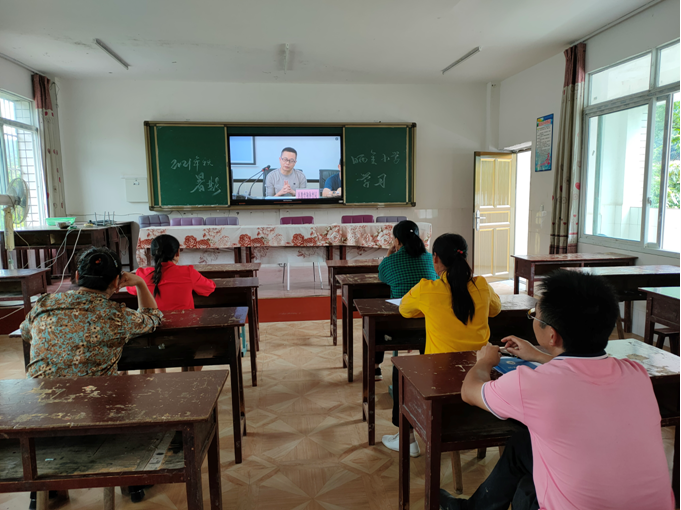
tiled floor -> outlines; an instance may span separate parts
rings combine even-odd
[[[224,392],[219,402],[223,503],[226,509],[317,510],[363,509],[370,510],[394,510],[397,506],[397,453],[385,449],[380,443],[381,435],[397,432],[390,422],[391,399],[388,390],[391,363],[388,358],[383,365],[384,381],[377,383],[377,446],[368,447],[366,425],[361,418],[361,377],[357,369],[354,383],[347,383],[346,372],[341,366],[341,346],[332,347],[327,321],[261,323],[261,339],[259,387],[250,387],[250,373],[245,373],[245,397],[247,409],[248,435],[244,440],[244,463],[234,464],[229,390]],[[116,509],[137,510],[186,509],[185,489],[183,485],[159,485],[148,490],[146,500],[134,505],[118,491]],[[477,460],[474,451],[462,453],[465,495],[470,495],[489,472],[498,458],[497,448],[491,448],[484,460]],[[18,343],[0,336],[0,379],[24,377],[22,355]],[[50,507],[66,510],[99,510],[102,505],[102,489],[71,490],[70,501]],[[423,508],[424,456],[411,461],[412,509]],[[28,502],[28,494],[0,494],[0,510],[26,510]],[[442,458],[441,486],[452,491],[451,458],[446,453]],[[671,464],[674,431],[664,428],[663,433],[668,459]],[[355,320],[355,352],[360,352],[360,320]],[[209,509],[206,470],[204,463],[204,507]]]

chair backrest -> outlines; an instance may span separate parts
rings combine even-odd
[[[314,224],[314,218],[311,216],[298,216],[294,217],[280,217],[280,224],[284,225],[295,224]]]
[[[278,170],[278,166],[274,166],[276,167],[271,167],[267,170],[264,171],[262,177],[262,195],[263,197],[267,196],[266,191],[266,184],[267,176],[272,172]]]
[[[172,218],[170,222],[170,226],[191,226],[204,225],[204,218],[200,217],[184,217],[180,218]]]
[[[376,217],[376,223],[396,223],[407,220],[407,216],[380,216]]]
[[[207,217],[205,220],[205,225],[215,225],[219,226],[228,225],[239,225],[239,220],[237,217],[233,217]]]
[[[341,224],[356,223],[374,223],[374,219],[372,215],[344,215],[341,219]]]
[[[319,172],[319,182],[320,196],[325,186],[325,183],[327,179],[335,174],[339,173],[340,172],[336,169],[332,170],[326,169],[320,169]],[[331,190],[334,191],[336,190]]]
[[[168,215],[164,214],[155,214],[153,215],[145,215],[139,216],[138,221],[140,228],[157,227],[166,226],[170,226],[170,219]]]

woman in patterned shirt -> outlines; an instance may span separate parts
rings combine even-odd
[[[438,277],[435,271],[431,255],[427,251],[425,245],[419,236],[418,226],[413,221],[405,220],[396,224],[393,229],[393,242],[385,259],[379,264],[379,279],[390,286],[390,297],[395,299],[403,297],[409,290],[423,279],[434,280]],[[375,352],[375,380],[382,380],[380,365],[384,359],[384,352]]]
[[[50,378],[65,377],[115,375],[124,344],[131,338],[152,332],[161,324],[162,314],[143,279],[133,274],[122,272],[120,261],[115,253],[106,248],[90,248],[79,259],[77,278],[78,290],[44,295],[37,302],[21,326],[22,339],[31,344],[30,362],[27,368],[27,376],[32,378],[45,377]],[[140,309],[136,311],[109,299],[120,287],[135,286],[138,292]]]

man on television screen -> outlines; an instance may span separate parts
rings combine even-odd
[[[297,151],[293,148],[287,147],[282,150],[279,160],[281,166],[268,174],[266,181],[266,193],[268,197],[281,197],[296,196],[296,189],[303,189],[307,188],[307,180],[303,172],[294,168],[297,161]]]
[[[333,197],[341,195],[341,180],[340,176],[341,166],[340,160],[338,165],[339,173],[335,174],[330,177],[326,179],[323,190],[322,195],[324,197]]]

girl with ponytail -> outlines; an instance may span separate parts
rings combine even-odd
[[[419,235],[418,225],[412,221],[405,220],[396,224],[393,229],[393,241],[386,258],[379,264],[379,279],[390,286],[390,298],[401,298],[415,285],[423,279],[434,280],[438,278],[434,268],[432,259]],[[377,352],[375,356],[375,380],[382,380],[380,365],[384,359],[384,352]]]
[[[193,291],[202,296],[209,296],[215,290],[215,282],[203,276],[190,265],[186,266],[177,265],[180,253],[180,243],[174,236],[162,234],[156,237],[151,244],[151,254],[154,260],[154,267],[137,268],[136,274],[144,280],[153,294],[160,310],[177,310],[194,309]],[[136,294],[135,288],[128,287],[128,292]]]
[[[487,343],[490,336],[488,318],[496,315],[502,310],[499,297],[482,276],[474,276],[467,261],[468,247],[465,239],[460,235],[448,233],[437,238],[433,245],[433,265],[440,278],[434,281],[423,280],[416,285],[401,299],[400,312],[406,318],[425,317],[426,331],[425,354],[480,350]],[[399,427],[398,391],[394,391],[398,384],[397,370],[393,369],[393,424]],[[388,448],[399,451],[399,434],[383,436],[383,442]],[[415,456],[419,455],[419,448],[411,432],[410,437],[410,455]]]

